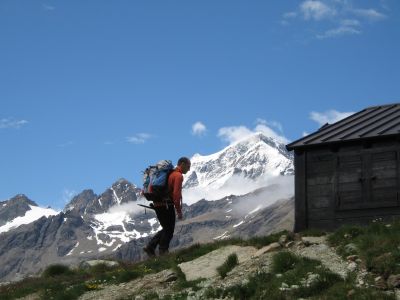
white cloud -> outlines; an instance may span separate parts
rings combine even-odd
[[[322,39],[327,38],[336,37],[344,35],[348,35],[361,34],[362,32],[360,29],[361,24],[358,20],[354,19],[344,19],[339,21],[340,25],[336,28],[331,29],[326,31],[322,34],[317,34],[317,38]]]
[[[358,20],[354,19],[343,19],[345,20],[341,20],[340,23],[343,26],[347,26],[356,27],[361,25],[361,24]]]
[[[274,121],[267,121],[263,119],[259,118],[256,120],[256,124],[259,125],[266,125],[271,126],[275,128],[281,133],[283,133],[283,127],[280,122]]]
[[[365,18],[370,21],[378,21],[386,18],[387,16],[382,13],[379,12],[374,9],[353,9],[352,12],[356,15]]]
[[[274,138],[279,141],[283,143],[288,143],[289,141],[287,138],[282,135],[279,134],[272,129],[268,126],[263,124],[258,124],[255,128],[254,132],[260,132],[266,135],[267,136]]]
[[[205,125],[202,122],[198,121],[192,125],[192,134],[197,136],[201,136],[205,134],[206,130],[207,130]]]
[[[126,138],[127,142],[135,144],[143,144],[149,139],[152,137],[150,134],[144,133],[139,133],[132,136]]]
[[[15,120],[12,118],[2,118],[4,119],[0,119],[0,129],[7,129],[9,128],[18,129],[20,128],[29,122],[25,120]]]
[[[321,126],[327,123],[331,124],[341,120],[355,113],[353,112],[341,112],[334,110],[327,110],[329,111],[321,112],[316,112],[314,111],[310,113],[310,119],[311,119],[316,122]]]
[[[219,129],[218,133],[218,137],[219,137],[223,140],[231,144],[244,138],[254,133],[253,132],[253,131],[244,126],[232,126],[230,127],[224,127]]]
[[[311,20],[309,19],[320,20],[332,17],[336,15],[336,9],[333,8],[322,2],[322,1],[307,0],[300,4],[300,11],[302,14],[305,20]]]
[[[244,126],[236,126],[226,127],[220,128],[218,132],[218,136],[224,141],[228,142],[230,144],[234,143],[258,132],[260,132],[269,137],[274,138],[283,143],[289,142],[289,140],[281,134],[279,134],[269,126],[277,127],[282,134],[282,128],[281,124],[275,121],[272,122],[268,122],[262,119],[257,119],[255,129],[250,129]]]
[[[150,202],[143,198],[139,198],[137,201],[133,202],[124,203],[120,205],[115,205],[111,207],[110,208],[108,212],[113,214],[116,213],[126,213],[130,215],[131,216],[133,216],[137,214],[143,213],[144,209],[144,208],[138,205],[139,204],[149,206]]]
[[[47,4],[45,4],[43,2],[42,7],[43,9],[47,11],[51,11],[55,10],[55,7]]]
[[[301,3],[296,11],[290,11],[282,15],[281,24],[285,26],[289,25],[295,21],[308,21],[313,20],[320,28],[314,36],[318,39],[323,39],[343,36],[346,35],[357,35],[363,33],[363,28],[366,22],[373,22],[383,20],[388,17],[374,8],[362,8],[356,7],[353,0],[306,0]],[[386,3],[381,1],[376,3],[378,5],[382,8],[388,11],[389,9]],[[315,28],[309,32],[316,32]]]
[[[281,199],[288,199],[294,195],[294,176],[266,176],[266,175],[256,180],[240,177],[242,176],[234,176],[221,187],[213,189],[209,188],[193,188],[182,190],[184,203],[190,205],[197,202],[202,199],[211,200],[218,200],[228,195],[244,195],[262,187],[269,187],[261,195],[253,196],[247,201],[243,202],[244,206],[236,207],[237,210],[245,215],[259,205],[266,207]]]
[[[333,37],[337,37],[345,35],[350,35],[359,34],[363,33],[361,31],[353,27],[349,26],[340,26],[340,27],[328,30],[322,34],[318,34],[317,37],[319,39],[329,38]]]

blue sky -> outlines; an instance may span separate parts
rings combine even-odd
[[[136,184],[141,184],[141,169],[160,159],[176,160],[181,156],[191,156],[196,153],[207,155],[220,150],[234,140],[260,128],[287,141],[292,141],[312,132],[325,122],[334,120],[372,105],[400,102],[400,2],[396,0],[243,1],[31,1],[1,0],[0,8],[0,200],[6,200],[21,192],[41,205],[62,208],[72,195],[89,188],[100,194],[121,176]]]

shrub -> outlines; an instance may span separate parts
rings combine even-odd
[[[228,272],[232,270],[238,263],[238,258],[235,252],[234,254],[229,255],[225,262],[220,266],[217,269],[217,271],[221,277],[221,278],[225,278]]]
[[[42,277],[46,278],[58,276],[63,275],[69,275],[73,273],[68,266],[60,264],[55,264],[47,267],[42,274]]]
[[[272,267],[272,272],[277,273],[284,273],[289,270],[293,269],[298,262],[299,264],[300,258],[295,255],[291,253],[286,251],[283,251],[278,253],[273,256]]]
[[[119,283],[128,282],[137,278],[141,277],[142,274],[139,274],[141,273],[134,270],[120,270],[115,277],[116,277],[116,282]]]
[[[116,269],[116,267],[114,266],[111,267],[104,263],[100,263],[95,265],[91,267],[90,267],[88,271],[93,274],[97,275],[99,274],[103,274],[111,270]]]

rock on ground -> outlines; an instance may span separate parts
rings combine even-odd
[[[256,253],[257,249],[254,247],[243,247],[231,245],[213,251],[207,254],[192,261],[182,263],[178,265],[182,271],[185,275],[187,281],[191,281],[203,278],[207,279],[218,275],[217,268],[222,265],[231,254],[236,253],[240,264],[250,259]]]
[[[319,237],[317,238],[313,238],[310,246],[304,248],[300,247],[291,249],[292,252],[298,255],[312,259],[319,260],[326,267],[333,272],[339,275],[344,279],[349,271],[346,262],[331,248],[325,244],[326,237]],[[308,237],[307,241],[309,242],[312,240]]]

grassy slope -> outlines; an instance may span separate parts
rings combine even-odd
[[[295,299],[299,298],[320,299],[394,299],[393,295],[388,294],[373,287],[375,277],[380,276],[386,280],[390,274],[400,274],[400,221],[389,224],[377,221],[367,227],[347,226],[341,228],[327,237],[331,246],[336,248],[339,254],[345,258],[350,255],[357,255],[370,273],[370,287],[356,287],[355,274],[350,274],[345,281],[321,265],[321,262],[296,256],[286,251],[280,251],[274,256],[271,272],[258,274],[250,276],[247,284],[240,286],[234,286],[224,290],[207,288],[205,296],[209,298],[222,298],[228,296],[238,299],[264,299],[267,295],[269,299]],[[172,296],[165,297],[165,299],[186,299],[186,293],[184,289],[191,288],[195,290],[198,282],[187,282],[177,265],[182,262],[190,261],[223,246],[232,244],[246,246],[251,245],[259,248],[272,242],[276,242],[282,234],[288,234],[286,231],[271,236],[247,240],[233,239],[202,245],[195,245],[165,256],[137,263],[131,263],[121,262],[121,266],[111,268],[104,265],[100,265],[87,269],[73,269],[63,266],[51,266],[44,271],[41,277],[27,279],[20,282],[0,287],[0,299],[13,299],[33,293],[39,293],[43,299],[76,299],[82,294],[88,291],[97,289],[106,284],[125,282],[167,269],[175,269],[178,275],[178,279],[175,284],[176,293]],[[222,270],[223,277],[236,264],[232,257],[226,264],[226,270]],[[157,299],[158,295],[149,293],[145,298],[152,299]],[[321,232],[307,232],[306,235],[321,235]]]

